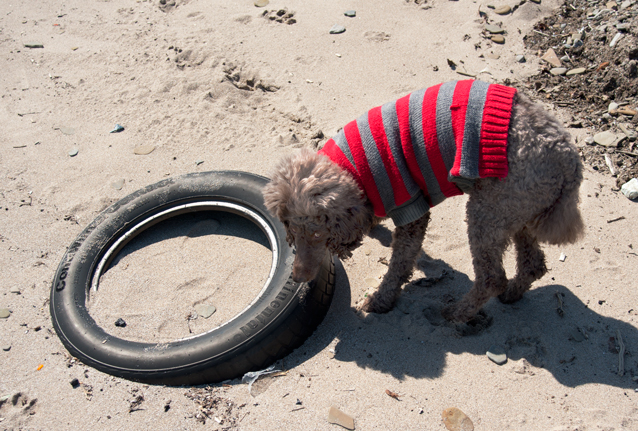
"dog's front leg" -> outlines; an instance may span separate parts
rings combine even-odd
[[[397,227],[393,233],[393,238],[391,246],[392,253],[388,271],[385,275],[377,291],[365,298],[358,308],[364,312],[384,313],[391,310],[401,289],[402,284],[408,281],[412,274],[418,253],[421,249],[430,216],[429,212],[421,218],[413,222],[403,226]]]

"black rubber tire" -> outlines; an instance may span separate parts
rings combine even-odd
[[[153,184],[122,199],[101,213],[70,245],[59,266],[52,283],[50,309],[53,325],[61,341],[72,354],[86,364],[104,372],[136,381],[175,385],[213,383],[242,376],[246,372],[262,369],[288,354],[303,343],[324,318],[332,299],[334,287],[334,264],[331,256],[327,254],[318,277],[310,283],[295,283],[291,277],[293,251],[286,242],[284,226],[269,214],[263,205],[262,189],[269,179],[244,172],[224,171],[191,174]],[[211,203],[219,203],[219,210],[235,213],[254,221],[269,238],[276,262],[269,282],[250,306],[223,326],[191,338],[159,344],[127,341],[108,333],[90,316],[86,306],[87,294],[97,273],[97,278],[124,245],[141,232],[159,222],[187,212],[211,210]]]

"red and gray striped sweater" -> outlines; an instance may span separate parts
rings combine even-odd
[[[459,195],[469,188],[476,179],[488,177],[505,178],[508,172],[507,153],[507,140],[511,110],[516,89],[500,85],[471,80],[449,82],[417,91],[395,101],[373,109],[345,126],[334,138],[330,139],[320,151],[352,175],[372,203],[376,217],[391,217],[398,227],[418,219],[432,207],[448,197]]]

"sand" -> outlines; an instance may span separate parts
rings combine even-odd
[[[587,168],[580,202],[588,233],[583,241],[567,247],[545,247],[550,270],[519,303],[509,307],[492,300],[484,309],[493,324],[474,335],[461,336],[438,316],[441,306],[467,292],[474,277],[465,233],[464,196],[437,205],[414,280],[427,276],[432,281],[408,285],[395,310],[385,315],[357,316],[353,306],[386,268],[381,258],[389,259],[391,222],[377,228],[350,260],[337,264],[336,295],[324,321],[303,346],[276,365],[287,372],[262,383],[253,397],[239,379],[210,387],[181,388],[144,385],[103,374],[70,357],[52,329],[47,306],[51,281],[68,244],[108,205],[136,190],[170,176],[209,170],[243,170],[267,176],[279,158],[301,147],[318,145],[364,111],[418,89],[472,73],[484,80],[520,85],[541,66],[538,53],[525,51],[522,40],[536,22],[559,5],[556,0],[526,1],[511,15],[498,16],[484,3],[429,0],[422,4],[397,0],[301,2],[276,0],[259,9],[250,1],[193,0],[159,1],[2,1],[0,4],[1,87],[0,180],[0,307],[12,310],[9,318],[0,321],[0,354],[0,397],[9,396],[0,407],[0,428],[44,430],[87,429],[148,429],[341,430],[327,420],[331,405],[352,416],[357,430],[444,430],[442,411],[453,406],[465,412],[477,430],[600,430],[638,429],[637,361],[638,247],[637,206],[615,190],[615,179]],[[95,316],[107,322],[124,315],[131,336],[161,340],[188,333],[187,313],[197,303],[215,302],[218,311],[209,318],[190,321],[192,331],[204,331],[232,310],[226,298],[236,293],[216,291],[211,267],[222,261],[233,286],[247,280],[247,298],[268,272],[269,249],[257,238],[236,238],[251,228],[188,236],[189,229],[216,229],[194,223],[156,232],[158,240],[132,250],[103,275],[103,291],[96,296]],[[479,9],[507,29],[505,45],[495,44],[483,38]],[[292,24],[271,21],[261,13],[287,7]],[[499,367],[485,353],[494,344],[508,353],[508,362]],[[144,262],[162,266],[179,262],[179,268],[160,279]],[[153,286],[189,286],[183,296],[154,290]],[[625,345],[624,373],[619,375],[619,332]],[[570,112],[548,106],[559,118],[569,122]],[[590,130],[572,129],[579,146]],[[328,34],[334,23],[346,26],[345,34]],[[139,146],[155,147],[148,155],[135,155]],[[515,265],[509,252],[505,265],[511,274]],[[237,249],[257,258],[240,260]],[[527,63],[516,63],[516,54],[525,54]],[[118,123],[126,129],[119,133],[109,133]],[[354,19],[343,15],[348,9],[357,10]],[[25,48],[24,43],[41,44],[43,48]],[[177,304],[167,309],[166,296]]]

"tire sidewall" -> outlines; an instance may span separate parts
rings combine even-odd
[[[251,174],[227,171],[192,174],[174,179],[168,179],[142,189],[120,200],[101,213],[78,237],[70,246],[60,264],[52,283],[50,309],[54,326],[63,343],[72,353],[89,365],[110,373],[134,379],[152,374],[167,377],[193,373],[225,362],[247,350],[269,335],[298,305],[299,284],[292,281],[290,277],[292,262],[294,258],[292,249],[286,244],[284,228],[264,207],[261,191],[268,179]],[[278,253],[273,277],[257,301],[227,324],[197,336],[166,343],[142,343],[120,339],[98,326],[87,310],[86,302],[96,265],[113,242],[138,223],[165,209],[187,202],[196,202],[202,200],[210,200],[230,202],[251,209],[269,224],[276,238]]]

